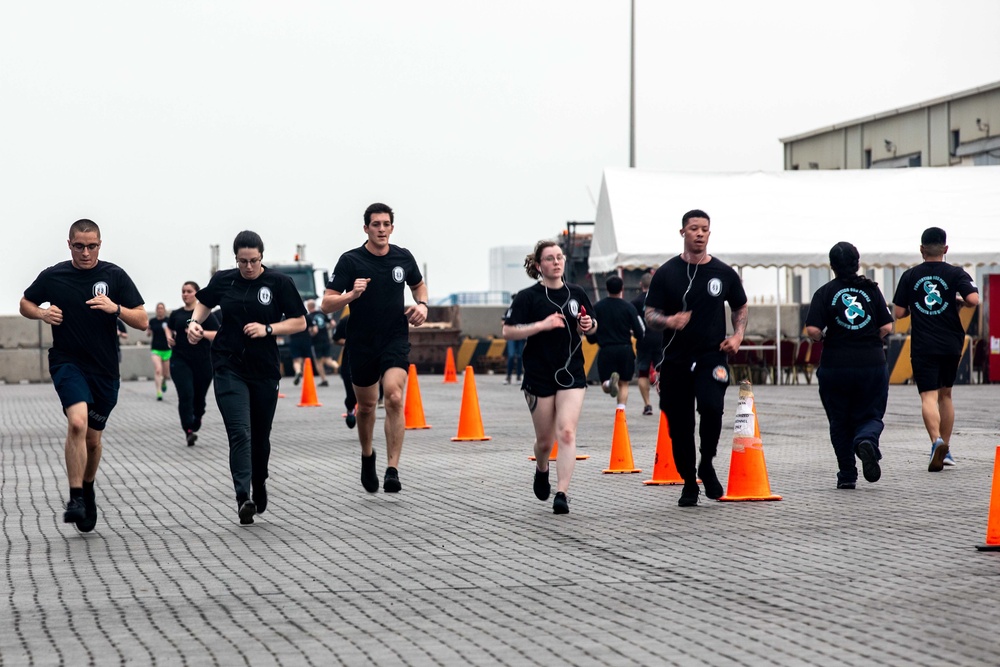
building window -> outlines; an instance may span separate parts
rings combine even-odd
[[[872,164],[872,153],[871,149],[864,149],[864,169],[870,169]]]
[[[950,155],[955,158],[959,146],[960,146],[960,130],[951,130]]]

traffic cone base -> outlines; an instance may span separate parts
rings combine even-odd
[[[549,458],[550,461],[557,461],[558,445],[557,440],[553,445]],[[577,454],[575,457],[576,460],[585,460],[590,458],[590,455],[584,454]],[[536,457],[532,455],[527,458],[531,461],[535,461]]]
[[[321,407],[322,405],[318,400],[313,374],[311,359],[307,357],[304,362],[303,375],[303,384],[301,398],[298,407]]]
[[[615,418],[611,455],[609,468],[601,471],[605,474],[628,474],[641,472],[641,469],[635,468],[624,409],[617,408]]]
[[[976,546],[977,550],[982,551],[1000,551],[1000,445],[996,450],[991,496],[988,519],[986,543],[981,545]]]
[[[405,430],[428,429],[432,427],[426,423],[415,365],[410,363],[408,371],[407,389],[404,410]]]
[[[458,383],[457,375],[453,350],[450,346],[447,349],[443,383]]]
[[[771,493],[764,457],[762,442],[752,389],[749,380],[740,382],[739,399],[734,427],[733,448],[726,494],[718,500],[725,502],[744,501],[774,501],[781,500],[782,496]]]
[[[465,377],[457,436],[450,440],[456,442],[475,441],[487,441],[492,439],[485,435],[482,422],[473,368],[469,365],[465,370]]]

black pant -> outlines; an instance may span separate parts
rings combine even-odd
[[[729,373],[726,355],[713,353],[699,358],[696,362],[692,359],[681,363],[664,362],[660,369],[660,407],[666,416],[672,444],[672,452],[678,472],[686,482],[695,483],[697,479],[695,441],[695,404],[700,417],[699,435],[701,442],[700,449],[703,461],[710,461],[716,454],[721,432],[725,392],[728,387]]]
[[[888,390],[888,368],[884,365],[850,368],[830,367],[822,364],[817,371],[820,397],[829,420],[831,441],[838,461],[839,471],[839,481],[849,482],[857,480],[855,446],[865,440],[872,442],[878,453],[879,437],[884,428],[883,417],[886,409]]]
[[[350,361],[347,353],[346,348],[342,356],[342,361],[339,370],[345,389],[346,394],[345,399],[345,404],[348,413],[355,409],[357,402],[356,394],[353,388],[352,376],[350,366]]]
[[[186,432],[194,429],[206,412],[206,395],[212,381],[213,373],[210,361],[206,359],[201,363],[193,364],[174,355],[170,359],[170,373],[178,396],[178,411],[182,428]]]
[[[224,367],[216,370],[214,384],[216,399],[226,427],[230,448],[230,465],[237,502],[241,502],[249,497],[252,483],[260,483],[267,479],[270,450],[269,436],[278,398],[278,382],[272,379],[244,378],[231,369]]]

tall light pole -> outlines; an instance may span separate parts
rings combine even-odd
[[[630,124],[629,147],[629,168],[635,168],[635,0],[631,0],[631,26],[630,49]]]

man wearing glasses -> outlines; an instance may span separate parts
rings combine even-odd
[[[94,485],[102,451],[101,437],[109,416],[117,401],[119,385],[117,318],[136,329],[147,330],[148,319],[143,300],[131,278],[117,265],[98,259],[101,243],[99,226],[91,220],[81,219],[70,226],[68,243],[72,259],[44,269],[26,291],[20,301],[20,314],[29,319],[41,320],[52,326],[53,345],[49,350],[49,371],[68,422],[65,455],[70,494],[63,517],[64,523],[74,523],[81,532],[91,532],[97,524],[97,512]]]

